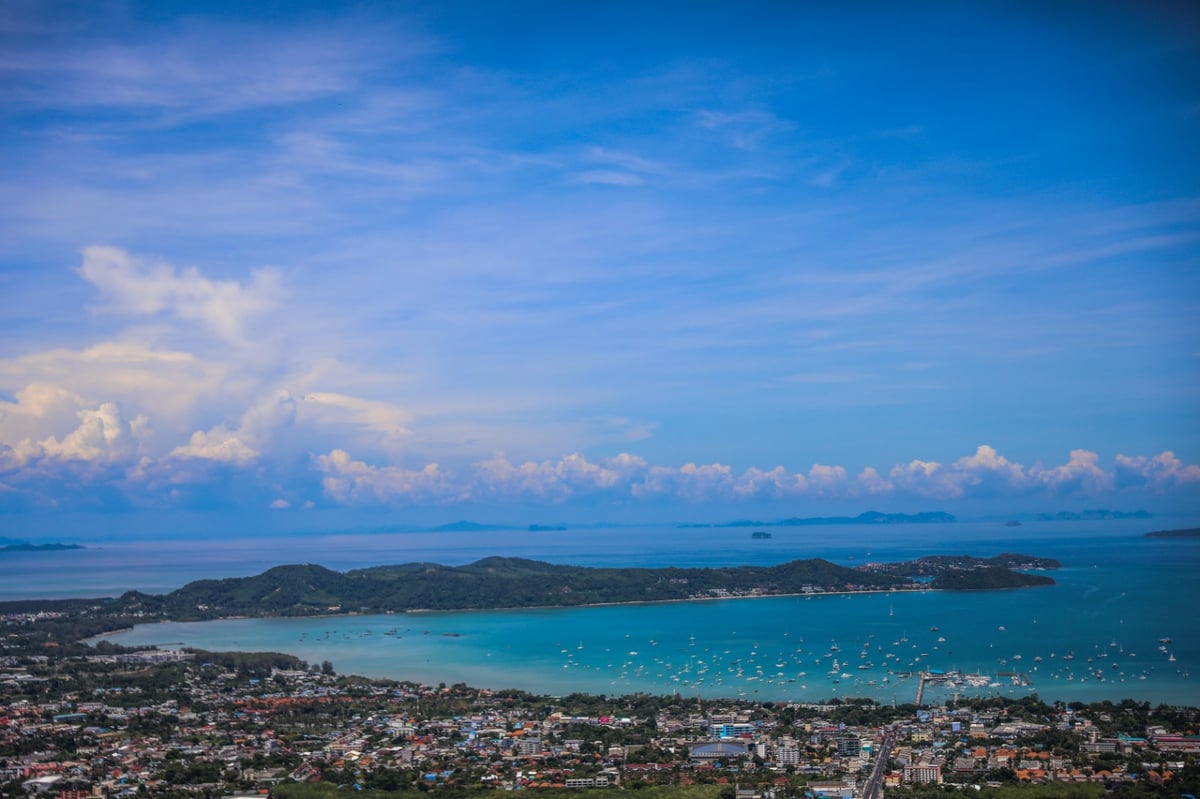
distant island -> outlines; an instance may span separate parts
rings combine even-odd
[[[1144,537],[1151,538],[1195,538],[1200,537],[1200,528],[1187,528],[1183,529],[1156,531],[1146,533]]]
[[[79,550],[87,548],[78,544],[65,544],[59,543],[35,544],[20,542],[0,545],[0,552],[31,552],[48,551]]]
[[[411,563],[338,572],[318,565],[284,565],[250,577],[195,581],[162,596],[130,591],[114,599],[49,600],[38,603],[42,608],[68,610],[102,606],[107,619],[169,620],[199,620],[245,616],[303,616],[335,614],[548,607],[575,607],[588,605],[876,591],[1001,589],[1052,585],[1054,580],[1044,575],[1023,573],[1017,569],[1055,569],[1059,562],[1027,555],[1005,554],[986,559],[963,556],[932,556],[902,563],[873,563],[851,568],[820,559],[797,560],[770,567],[748,566],[701,568],[605,568],[559,565],[519,558],[492,557],[459,567],[428,563]],[[26,612],[29,602],[2,602],[0,612]]]
[[[1114,511],[1105,509],[1093,509],[1080,512],[1061,511],[1056,513],[1038,513],[1035,518],[1040,521],[1075,521],[1141,519],[1151,519],[1153,514],[1144,510],[1138,510],[1131,512]]]
[[[723,523],[697,523],[676,525],[680,528],[728,528],[751,527],[782,527],[828,525],[908,524],[949,523],[957,521],[953,515],[943,512],[925,512],[913,514],[868,511],[853,517],[794,517],[771,521],[740,520]]]

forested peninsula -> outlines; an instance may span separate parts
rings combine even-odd
[[[599,568],[561,565],[516,558],[492,557],[459,567],[420,562],[339,572],[317,565],[283,565],[254,576],[192,582],[165,595],[153,595],[132,591],[114,599],[104,600],[106,615],[124,615],[181,620],[195,620],[237,616],[299,616],[340,613],[372,613],[536,607],[567,607],[600,604],[862,591],[944,589],[950,590],[1012,588],[1053,584],[1052,578],[1015,569],[1057,569],[1057,560],[1009,554],[984,559],[961,556],[941,556],[900,563],[878,563],[849,568],[821,559],[804,559],[767,567],[745,566],[714,568]],[[74,606],[89,600],[63,600]]]

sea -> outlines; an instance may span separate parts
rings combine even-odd
[[[992,555],[1014,551],[1061,560],[1054,586],[1000,591],[958,592],[921,591],[728,599],[556,609],[495,610],[147,624],[107,636],[117,644],[288,652],[313,663],[330,660],[338,671],[435,685],[461,683],[492,689],[515,688],[546,695],[644,693],[770,701],[817,701],[864,696],[883,702],[914,702],[922,673],[936,676],[923,688],[926,703],[961,696],[1038,696],[1047,701],[1121,700],[1200,706],[1200,539],[1144,537],[1149,530],[1200,526],[1200,517],[1163,520],[1048,521],[1009,526],[999,522],[772,527],[770,539],[752,539],[750,528],[649,526],[558,530],[373,533],[237,539],[104,541],[81,550],[0,553],[0,599],[113,596],[130,589],[162,593],[196,579],[251,575],[283,563],[315,563],[339,570],[412,561],[459,565],[496,554],[564,564],[613,567],[765,565],[818,556],[846,566],[940,554]]]

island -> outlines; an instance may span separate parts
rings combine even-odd
[[[829,525],[859,525],[952,523],[958,520],[953,515],[939,511],[910,514],[902,513],[886,513],[875,511],[868,511],[853,517],[793,517],[772,521],[739,520],[721,523],[702,523],[680,524],[678,528],[712,528],[816,526]]]
[[[0,552],[31,552],[54,551],[79,550],[87,548],[78,544],[67,544],[59,543],[37,544],[19,542],[2,545],[0,545]]]
[[[1040,513],[1035,517],[1040,521],[1086,521],[1111,520],[1148,519],[1153,517],[1150,512],[1143,510],[1128,512],[1105,509],[1089,509],[1081,512],[1063,511],[1055,513]]]
[[[1022,570],[1058,568],[1057,560],[1007,553],[988,558],[961,556],[931,556],[902,563],[872,563],[850,568],[820,558],[796,560],[773,566],[742,566],[699,568],[607,568],[560,565],[513,557],[489,557],[461,567],[422,562],[373,567],[340,572],[315,564],[278,566],[250,577],[198,580],[161,596],[131,590],[117,598],[98,600],[64,600],[40,603],[43,609],[66,610],[97,606],[114,627],[127,626],[129,619],[190,621],[245,616],[286,616],[574,606],[876,591],[963,590],[1030,587],[1054,583],[1048,576],[1028,574]],[[0,612],[27,612],[29,603],[0,603]]]
[[[1195,538],[1200,537],[1200,528],[1187,528],[1181,529],[1155,531],[1146,533],[1143,537],[1150,538]]]

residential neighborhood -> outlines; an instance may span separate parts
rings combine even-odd
[[[705,700],[683,696],[545,696],[456,685],[433,686],[338,675],[330,663],[307,665],[285,655],[49,646],[44,654],[31,654],[27,638],[0,657],[0,787],[4,795],[70,799],[146,796],[295,795],[300,786],[318,784],[333,790],[445,792],[448,796],[466,790],[635,790],[651,786],[714,786],[736,798],[800,796],[875,799],[867,779],[881,759],[882,790],[889,794],[948,786],[1083,785],[1100,792],[1153,788],[1175,797],[1196,784],[1200,739],[1195,708],[1152,708],[1146,703],[1045,704],[1036,699],[972,699],[947,707],[888,706],[852,698],[812,704]]]

